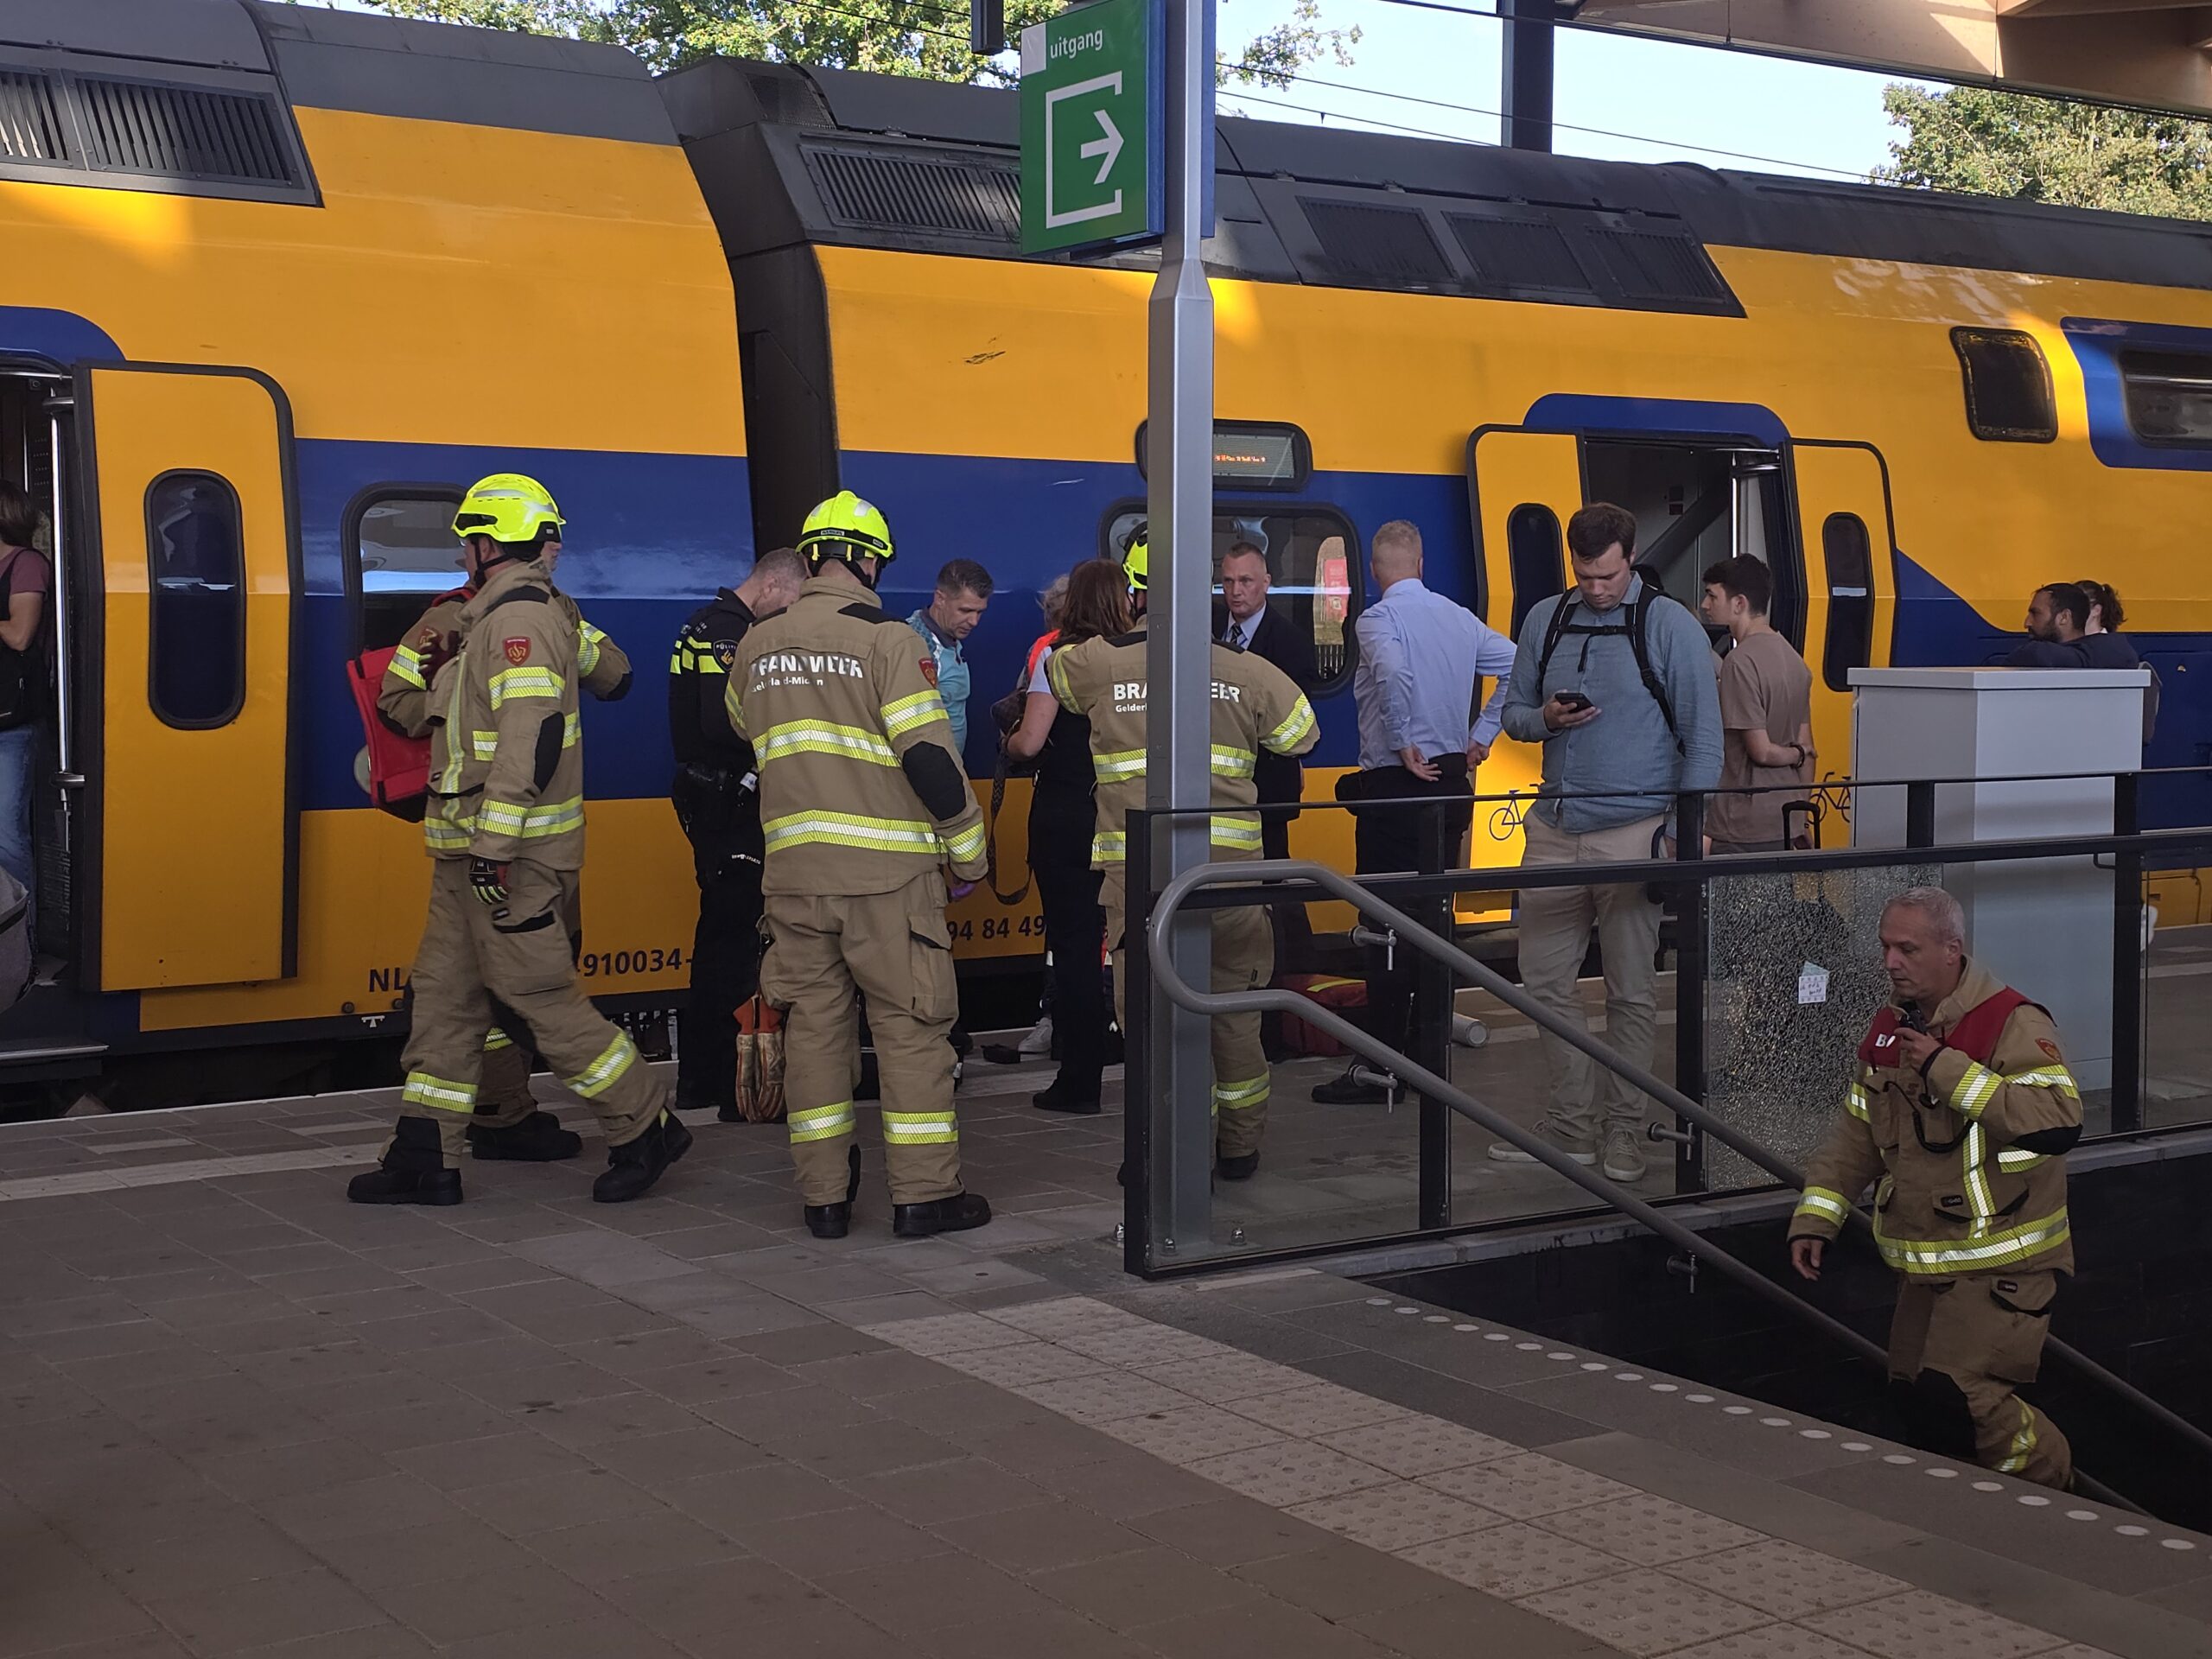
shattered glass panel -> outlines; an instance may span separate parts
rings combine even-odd
[[[1707,1103],[1725,1121],[1799,1167],[1826,1135],[1851,1079],[1856,1047],[1888,995],[1878,936],[1880,914],[1888,899],[1911,886],[1942,885],[1942,867],[1928,864],[1804,874],[1723,877],[1710,883],[1707,1014]],[[1771,1184],[1771,1177],[1708,1136],[1706,1142],[1707,1185],[1717,1192]]]

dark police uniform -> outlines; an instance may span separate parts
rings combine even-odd
[[[741,641],[757,619],[734,592],[726,587],[688,620],[677,638],[670,662],[670,728],[677,766],[671,797],[692,848],[701,903],[691,957],[690,1005],[681,1023],[677,1103],[685,1110],[715,1107],[722,1118],[734,1120],[736,1009],[759,988],[763,842],[753,747],[732,728],[724,706],[728,670]]]

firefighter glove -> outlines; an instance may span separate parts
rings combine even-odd
[[[476,897],[486,906],[494,906],[505,903],[508,898],[509,865],[478,856],[471,861],[470,882]]]

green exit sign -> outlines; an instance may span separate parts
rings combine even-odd
[[[1161,0],[1097,0],[1023,30],[1020,44],[1022,249],[1031,253],[1159,238],[1163,228],[1160,129],[1162,44]]]

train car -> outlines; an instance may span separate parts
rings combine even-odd
[[[2035,587],[2094,575],[2122,592],[2134,637],[2165,684],[2152,765],[2201,764],[2212,723],[2212,599],[2190,553],[2212,486],[2212,229],[2192,224],[1670,165],[1626,165],[1227,118],[1218,123],[1217,234],[1208,245],[1217,312],[1217,550],[1249,537],[1269,552],[1278,605],[1316,639],[1323,736],[1307,777],[1313,798],[1357,758],[1350,681],[1366,537],[1385,519],[1409,518],[1424,531],[1429,582],[1508,631],[1567,581],[1561,524],[1585,499],[1612,499],[1638,516],[1644,569],[1694,605],[1705,567],[1737,551],[1767,559],[1777,579],[1777,623],[1815,669],[1815,731],[1824,771],[1849,771],[1848,671],[1861,664],[1980,664],[2008,650]],[[980,557],[1002,585],[973,650],[980,689],[1006,690],[1036,629],[1027,596],[1077,559],[1111,553],[1143,496],[1147,255],[1020,257],[1015,94],[725,60],[678,73],[663,86],[728,248],[746,343],[760,535],[782,535],[804,502],[842,481],[887,504],[902,538],[890,585],[918,592],[941,557]],[[964,918],[971,950],[1030,951],[1025,918],[978,894]],[[2193,779],[2154,786],[2148,818],[2202,823],[2212,798]],[[1306,814],[1293,850],[1348,858],[1340,814]],[[1480,772],[1484,791],[1526,786],[1535,757],[1508,742]],[[1518,857],[1511,813],[1478,823],[1476,865]],[[971,740],[970,770],[988,767],[988,734]]]
[[[35,825],[45,982],[0,1020],[0,1087],[16,1101],[151,1057],[172,1057],[158,1098],[273,1087],[364,1037],[388,1051],[428,889],[420,829],[372,808],[355,774],[363,737],[343,668],[359,650],[393,642],[429,599],[460,582],[450,515],[464,486],[490,471],[526,470],[553,487],[570,522],[558,580],[637,663],[637,695],[584,710],[590,850],[585,971],[618,1011],[663,1005],[683,985],[694,910],[689,856],[668,804],[664,653],[685,612],[752,556],[736,322],[722,251],[658,91],[635,58],[612,48],[237,0],[73,0],[0,9],[0,474],[51,504],[58,676]]]

